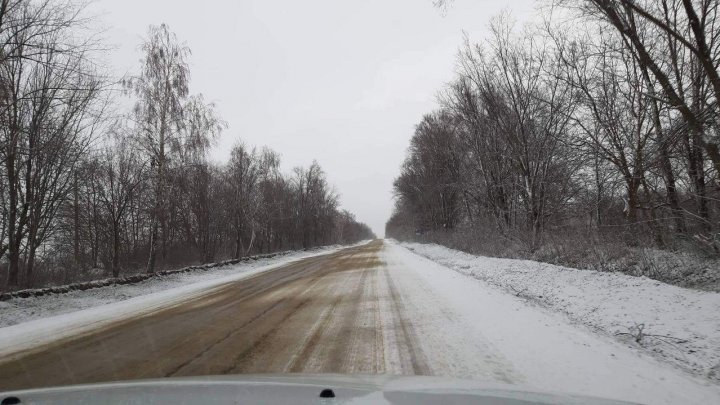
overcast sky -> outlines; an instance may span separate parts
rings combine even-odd
[[[316,158],[340,194],[342,207],[352,212],[381,236],[392,209],[392,181],[397,174],[416,123],[436,106],[436,93],[453,77],[455,56],[466,32],[473,41],[480,42],[486,37],[489,18],[509,9],[516,20],[523,23],[534,14],[534,0],[458,0],[444,13],[434,7],[431,0],[256,0],[97,0],[91,10],[102,17],[109,42],[117,47],[108,60],[119,73],[137,73],[141,56],[139,48],[150,24],[166,23],[191,49],[191,91],[204,93],[206,100],[215,102],[220,113],[229,124],[212,153],[213,160],[226,161],[232,146],[240,140],[251,146],[268,146],[281,154],[285,172],[296,166],[307,166]]]

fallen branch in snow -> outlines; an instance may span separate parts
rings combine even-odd
[[[527,287],[521,290],[518,290],[512,286],[510,286],[510,287],[515,294],[515,295],[519,297],[529,289]]]
[[[526,299],[530,299],[533,297],[532,296],[525,294],[528,290],[528,287],[519,290],[512,286],[509,286],[512,291],[514,292],[515,296]]]
[[[636,343],[641,344],[642,341],[645,335],[643,333],[645,325],[643,324],[635,324],[635,326],[628,328],[629,332],[617,332],[616,335],[627,335],[633,337]]]
[[[644,322],[628,328],[629,332],[617,332],[616,335],[622,335],[631,336],[636,343],[641,344],[645,338],[654,338],[669,344],[678,344],[687,343],[688,340],[666,335],[650,334],[644,332],[645,326]]]

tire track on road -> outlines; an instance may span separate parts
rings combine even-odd
[[[375,330],[374,350],[375,356],[375,371],[378,373],[387,373],[386,364],[385,347],[384,343],[385,339],[385,331],[381,313],[381,298],[378,285],[380,281],[379,273],[385,265],[385,263],[383,263],[381,268],[376,269],[373,275],[372,294],[374,298],[373,303],[372,315],[374,320]]]
[[[327,329],[328,324],[330,323],[334,314],[343,298],[342,294],[338,294],[337,298],[333,302],[322,314],[320,319],[315,323],[311,334],[309,338],[302,343],[300,353],[295,357],[292,358],[286,369],[288,371],[294,373],[302,372],[307,363],[320,341],[322,335]]]
[[[345,291],[352,291],[352,287],[348,287],[354,280],[353,274],[357,265],[356,254],[349,254],[332,262],[327,266],[327,270],[321,273],[319,282],[323,287],[308,288],[305,293],[310,301],[301,309],[295,311],[260,339],[257,345],[236,362],[237,366],[228,372],[249,372],[268,371],[273,365],[292,372],[303,370],[314,357],[314,350],[322,339],[324,330],[329,329],[327,325],[335,318],[336,311],[345,304],[349,296]],[[303,334],[306,338],[289,340],[287,335],[297,335],[297,331],[307,329],[307,325],[312,325],[307,332]],[[335,297],[331,302],[327,303],[329,297]],[[297,346],[296,350],[288,350],[293,346]],[[331,343],[337,345],[337,341]]]
[[[223,344],[244,331],[244,329],[272,314],[273,312],[282,308],[294,294],[284,294],[283,297],[242,323],[234,327],[218,338],[213,338],[211,343],[206,345],[198,352],[189,358],[164,373],[166,377],[174,376],[181,372],[185,368]],[[232,300],[232,302],[222,305],[220,309],[214,312],[219,314],[228,312],[233,308],[240,304],[247,302],[264,294],[284,284],[291,284],[295,282],[304,275],[319,271],[316,267],[315,261],[290,274],[290,279],[280,278],[273,279],[270,283],[266,283],[258,290],[252,289],[252,286],[242,288],[239,294],[249,291],[249,295],[242,295]],[[187,346],[194,340],[203,340],[204,336],[202,328],[199,332],[186,337],[169,348],[169,352],[181,347]],[[322,277],[316,274],[312,276],[309,282],[313,285]],[[223,294],[234,294],[233,288],[224,288]],[[295,290],[300,289],[304,286],[302,284],[294,288]]]
[[[344,294],[337,294],[337,290],[345,284],[338,285],[334,279],[344,276],[344,272],[339,272],[333,271],[345,261],[349,259],[343,258],[336,261],[335,266],[327,266],[326,270],[317,275],[317,281],[310,287],[305,290],[301,296],[307,296],[300,306],[296,308],[285,316],[281,322],[277,322],[273,328],[256,340],[255,344],[246,350],[235,360],[235,364],[233,368],[226,371],[228,373],[241,371],[246,371],[246,367],[252,367],[250,358],[260,358],[264,356],[272,357],[274,351],[273,344],[273,338],[280,333],[295,326],[295,329],[302,328],[302,325],[295,325],[290,319],[299,315],[300,311],[307,308],[308,311],[312,311],[309,304],[319,304],[315,302],[331,295],[330,291],[336,291],[337,298],[327,307],[319,315],[313,325],[323,324],[323,316],[327,320],[332,319],[332,314],[343,299]],[[318,291],[314,291],[318,284],[322,283],[326,284],[323,288]],[[345,276],[344,284],[348,282],[348,277]],[[318,331],[322,331],[323,327],[319,326]],[[314,338],[311,336],[310,341]]]
[[[394,316],[394,323],[396,328],[399,327],[403,338],[403,342],[397,342],[401,349],[406,349],[409,356],[409,360],[410,368],[415,375],[433,375],[432,370],[428,364],[420,346],[414,330],[412,324],[406,320],[404,316],[405,310],[402,299],[388,271],[385,271],[385,277],[389,291],[391,300],[391,306]]]

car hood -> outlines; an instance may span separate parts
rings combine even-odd
[[[429,404],[443,403],[468,404],[629,404],[622,401],[538,391],[511,385],[472,381],[440,377],[410,376],[311,374],[273,374],[206,377],[193,377],[130,381],[47,388],[8,392],[0,395],[2,403],[42,404],[47,403],[59,404],[130,403],[214,404],[253,403],[328,404]]]

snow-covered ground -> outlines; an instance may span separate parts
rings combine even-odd
[[[634,277],[623,274],[574,269],[531,261],[482,257],[468,254],[434,244],[401,243],[404,247],[439,264],[497,287],[525,301],[563,314],[573,322],[582,324],[627,346],[652,355],[692,373],[716,382],[720,380],[720,293],[693,290],[666,284],[643,277]],[[642,333],[639,343],[635,341],[641,327]]]
[[[293,262],[306,258],[334,252],[346,248],[342,246],[327,246],[310,252],[300,251],[257,261],[215,268],[205,271],[182,273],[153,278],[136,284],[114,285],[82,291],[74,291],[63,294],[53,294],[39,297],[19,298],[0,302],[0,357],[44,344],[63,337],[82,333],[104,325],[156,311],[207,293],[209,289]]]
[[[713,381],[692,375],[613,338],[572,322],[563,314],[529,303],[527,299],[510,294],[480,279],[452,271],[446,267],[412,252],[387,240],[381,258],[402,297],[406,317],[412,321],[425,362],[435,375],[470,378],[476,380],[510,383],[536,389],[572,393],[651,404],[701,404],[720,403],[720,385]],[[463,273],[474,274],[475,268],[481,268],[489,274],[513,269],[534,274],[536,264],[528,262],[505,261],[467,256],[436,246],[405,245],[455,266],[467,266]],[[551,284],[571,284],[585,271],[541,281],[539,277],[514,286],[536,285],[528,290],[560,298]],[[590,281],[593,276],[587,276],[587,287],[577,287],[576,295],[584,292],[590,296],[593,288],[609,288],[608,284]],[[630,303],[605,303],[610,306],[619,307]],[[573,273],[568,269],[554,269],[559,273]],[[612,294],[600,290],[599,295]],[[582,297],[576,296],[575,301],[582,301]]]

